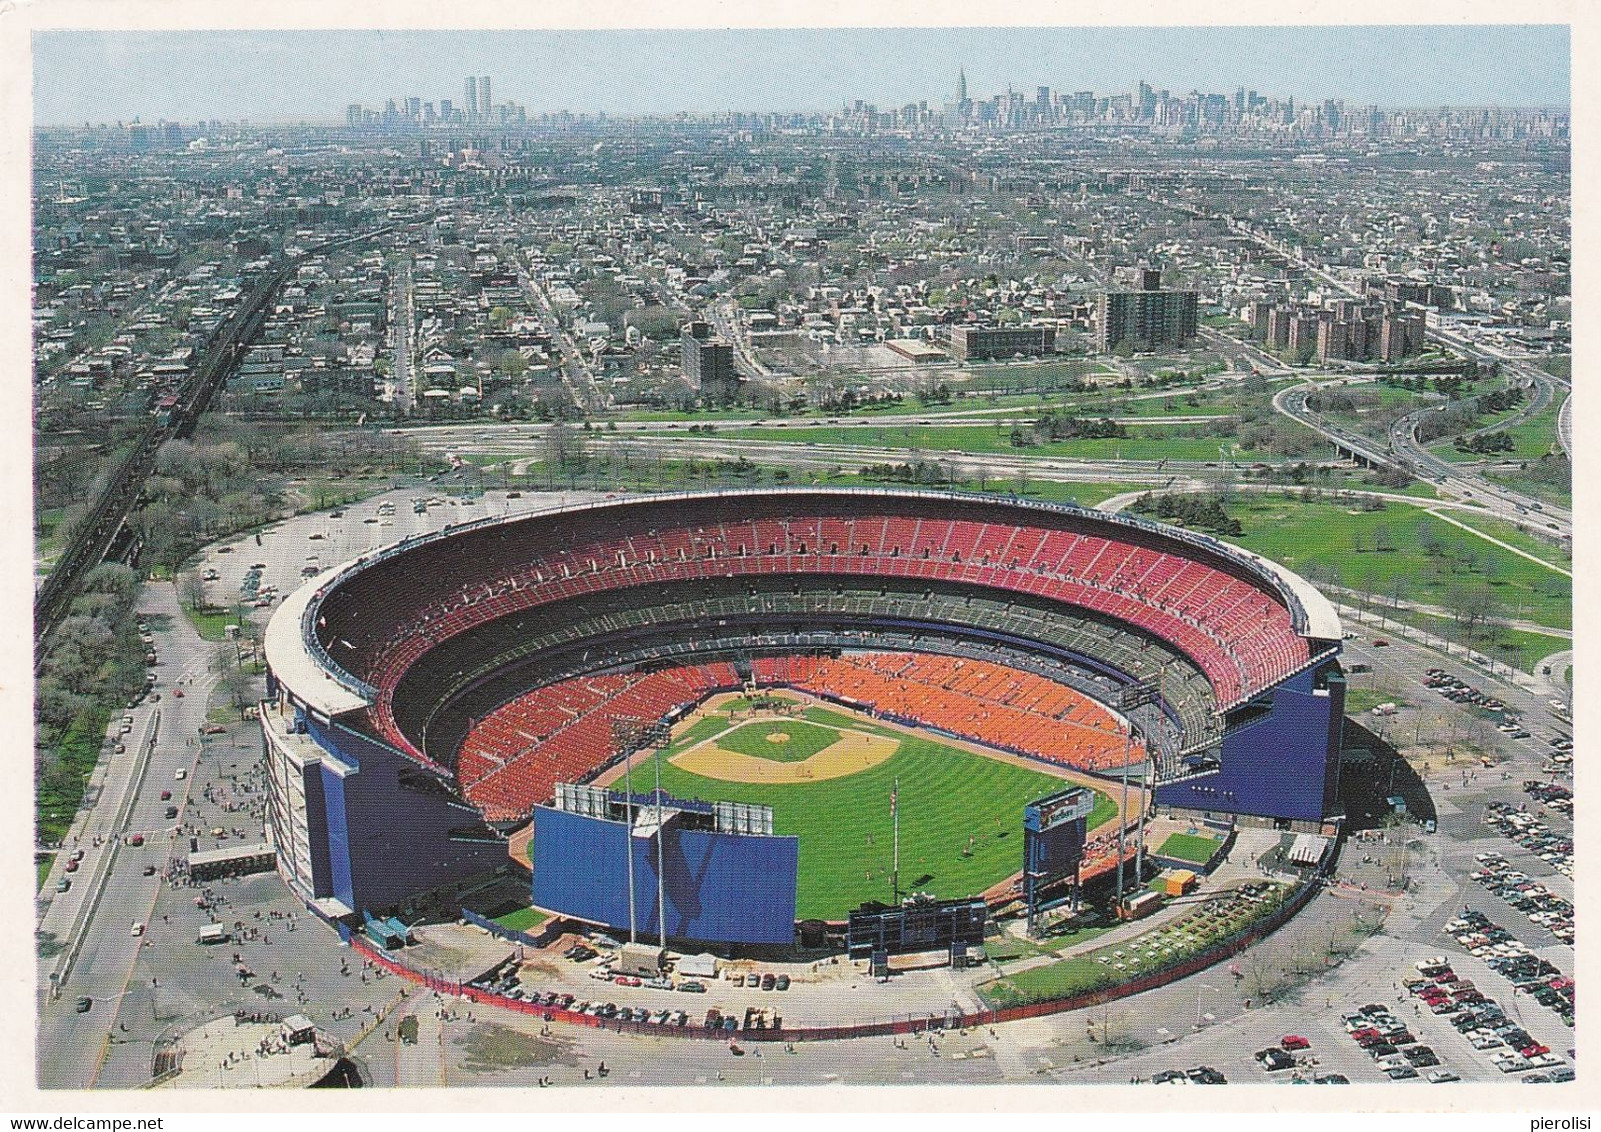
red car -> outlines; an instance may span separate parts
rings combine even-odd
[[[181,688],[176,687],[172,689],[172,695],[176,698],[184,698],[185,694]]]
[[[66,872],[70,873],[78,871],[80,864],[77,860],[70,860],[66,863],[65,870]]]
[[[1549,1053],[1550,1051],[1548,1047],[1542,1044],[1534,1043],[1519,1050],[1520,1055],[1526,1058],[1530,1058]]]
[[[1302,1036],[1293,1034],[1282,1037],[1280,1044],[1284,1050],[1294,1052],[1310,1049],[1311,1045],[1308,1039]]]
[[[172,791],[163,789],[160,794],[160,800],[165,801],[169,801],[172,796]]]

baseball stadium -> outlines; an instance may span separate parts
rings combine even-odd
[[[1022,891],[1026,844],[1041,800],[1076,790],[1077,837],[1070,854],[1078,880],[1113,868],[1139,810],[1314,831],[1335,814],[1344,687],[1337,614],[1314,588],[1284,567],[1199,533],[1078,507],[925,491],[798,488],[673,494],[606,500],[448,526],[321,572],[283,604],[267,629],[268,697],[261,721],[269,768],[269,831],[283,876],[310,907],[333,919],[381,911],[516,864],[528,869],[533,906],[606,929],[636,928],[683,944],[788,947],[804,922],[842,923],[860,908],[892,907],[907,895],[1004,907]]]

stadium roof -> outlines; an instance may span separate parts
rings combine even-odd
[[[356,563],[358,559],[329,568],[288,595],[270,620],[264,638],[264,649],[268,664],[274,675],[311,709],[331,717],[368,706],[372,702],[367,694],[337,678],[335,674],[344,672],[341,667],[322,663],[322,659],[309,647],[308,638],[303,632],[303,622],[310,604],[329,581]]]

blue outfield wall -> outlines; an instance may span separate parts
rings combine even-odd
[[[662,839],[667,934],[671,939],[703,942],[790,945],[794,939],[799,838],[722,833],[669,827]],[[645,936],[657,935],[657,854],[655,840],[631,837],[628,824],[541,807],[534,810],[532,904],[564,915],[626,931],[629,921],[627,852],[633,855],[636,928]]]
[[[464,880],[508,863],[505,846],[452,841],[450,831],[476,825],[479,813],[463,802],[453,801],[442,791],[409,789],[400,783],[400,769],[413,765],[385,745],[344,728],[307,719],[309,735],[344,766],[324,762],[321,768],[323,822],[333,896],[351,908],[379,910],[403,903],[415,893]]]
[[[1292,820],[1315,822],[1337,813],[1340,740],[1343,723],[1345,683],[1337,663],[1333,662],[1298,674],[1271,690],[1272,709],[1265,718],[1223,738],[1220,772],[1191,781],[1157,787],[1157,804]]]

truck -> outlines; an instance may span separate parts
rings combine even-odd
[[[1386,702],[1378,705],[1371,709],[1371,713],[1376,716],[1392,716],[1398,714],[1398,708],[1395,702]]]
[[[229,942],[231,936],[227,929],[219,924],[214,924],[203,929],[197,937],[196,944],[205,945],[215,945]]]

